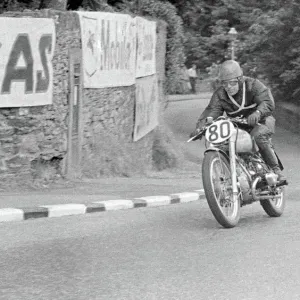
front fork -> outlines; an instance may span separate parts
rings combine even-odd
[[[233,202],[239,201],[238,200],[238,194],[237,179],[236,164],[236,160],[235,145],[236,139],[234,135],[231,135],[230,139],[229,140],[229,151],[230,165],[231,173],[232,185],[232,189],[233,199],[232,197]]]

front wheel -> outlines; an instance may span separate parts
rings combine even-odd
[[[284,210],[286,201],[284,195],[284,187],[280,187],[277,189],[279,197],[280,198],[275,198],[271,200],[261,200],[260,202],[265,212],[271,217],[278,217],[282,215]]]
[[[205,154],[202,166],[202,172],[203,184],[207,201],[210,208],[216,220],[225,228],[231,228],[236,226],[240,218],[240,199],[233,201],[230,165],[225,155],[220,152],[214,151],[210,151]]]

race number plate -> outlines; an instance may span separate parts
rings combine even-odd
[[[207,141],[213,144],[216,144],[221,143],[230,138],[234,131],[234,125],[228,120],[220,120],[215,122],[210,126],[208,128],[206,131],[205,136]]]

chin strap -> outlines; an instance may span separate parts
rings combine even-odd
[[[241,110],[254,108],[255,107],[258,105],[255,103],[246,107],[245,108],[246,93],[245,82],[243,82],[243,87],[242,85],[243,91],[242,103],[240,106],[231,95],[230,96],[226,90],[228,96],[232,102],[232,103],[238,107],[238,110],[237,110],[233,112],[228,112],[229,115],[237,113],[241,111]]]

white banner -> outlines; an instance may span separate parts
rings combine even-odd
[[[145,19],[140,17],[136,17],[137,33],[137,52],[136,73],[136,77],[142,77],[151,75],[156,73],[156,22],[152,21],[149,21]]]
[[[140,139],[155,128],[158,124],[159,103],[158,88],[157,78],[155,74],[151,76],[144,77],[136,79],[136,94],[135,115],[134,138],[134,142]]]
[[[83,57],[84,85],[85,88],[98,88],[118,86],[126,86],[133,85],[135,81],[136,43],[136,28],[135,21],[130,15],[99,12],[78,12],[80,19]]]
[[[0,107],[16,107],[46,105],[52,103],[53,77],[52,60],[54,53],[56,39],[54,22],[52,19],[36,18],[12,18],[0,17]]]

